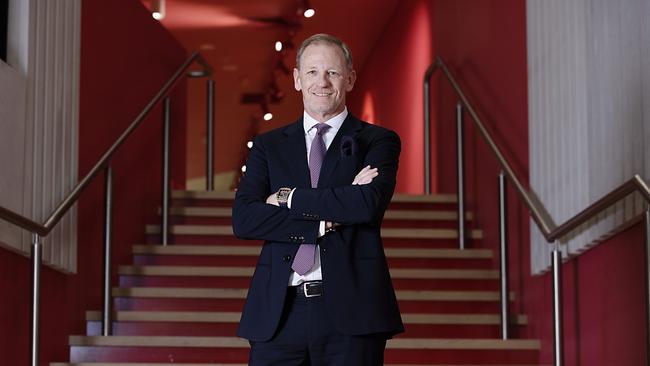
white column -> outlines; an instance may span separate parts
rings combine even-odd
[[[646,0],[527,0],[527,25],[529,88],[529,127],[531,188],[539,197],[557,223],[562,223],[635,174],[647,175],[650,113],[643,113],[649,104],[648,81],[650,70],[648,66],[648,5]],[[591,225],[572,233],[562,240],[569,255],[577,255],[632,220],[642,210],[638,199],[630,198],[615,206]],[[548,245],[531,220],[531,249],[533,272],[538,273],[547,269],[549,265]]]
[[[9,167],[8,177],[1,179],[12,183],[0,186],[0,203],[36,221],[42,222],[73,188],[77,181],[77,152],[80,26],[80,0],[54,0],[50,1],[28,0],[10,0],[10,14],[8,62],[4,70],[0,69],[0,78],[10,74],[17,75],[12,86],[2,86],[0,96],[14,93],[15,104],[2,106],[9,112],[6,120],[0,125],[2,140],[12,139],[6,155],[0,156],[0,164]],[[74,208],[45,239],[43,258],[46,263],[66,271],[76,271],[76,214]],[[25,253],[29,252],[30,234],[23,233],[22,238],[4,222],[0,227],[7,235],[0,236],[3,245]],[[18,196],[21,202],[17,205]]]

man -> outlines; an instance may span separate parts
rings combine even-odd
[[[237,334],[251,342],[250,365],[344,365],[349,366],[382,365],[386,339],[404,331],[380,236],[380,225],[394,190],[400,150],[400,139],[394,132],[360,121],[348,112],[345,103],[346,95],[353,87],[356,77],[349,48],[341,41],[331,35],[317,34],[305,40],[298,51],[293,77],[296,90],[303,93],[304,117],[292,124],[257,137],[250,152],[246,173],[238,189],[233,208],[233,228],[237,238],[265,240],[253,278]]]

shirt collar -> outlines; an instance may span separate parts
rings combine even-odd
[[[343,111],[337,115],[324,122],[330,126],[332,131],[338,131],[346,118],[348,114],[347,107],[345,107]],[[304,110],[303,117],[303,127],[306,135],[312,127],[319,122],[313,118]]]

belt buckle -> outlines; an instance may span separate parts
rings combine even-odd
[[[306,282],[302,283],[304,296],[308,298],[321,296],[322,294],[322,283],[320,282],[315,281],[313,282]],[[309,285],[320,288],[320,291],[317,292],[312,294],[309,294],[309,288],[308,290]]]

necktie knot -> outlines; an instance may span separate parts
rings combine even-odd
[[[317,131],[317,135],[322,136],[331,126],[325,123],[318,123],[313,126],[314,127],[315,127]]]

